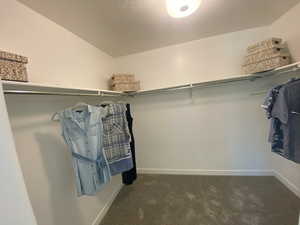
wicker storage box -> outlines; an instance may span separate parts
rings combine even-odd
[[[124,83],[135,82],[135,76],[131,74],[117,74],[113,75],[111,79],[112,83],[113,84],[120,83]]]
[[[135,82],[130,82],[116,83],[112,85],[112,90],[115,91],[123,91],[127,92],[136,91],[140,90],[140,82],[138,81],[133,81]]]
[[[282,41],[282,39],[278,38],[271,38],[266,40],[255,44],[248,47],[247,50],[248,54],[253,54],[267,49],[279,47]]]
[[[291,58],[288,56],[279,56],[277,57],[271,58],[260,62],[246,65],[243,65],[243,71],[247,74],[249,74],[261,72],[270,70],[283,66],[287,65],[291,63]]]
[[[285,49],[283,45],[282,47],[272,48],[252,54],[246,56],[244,60],[244,65],[247,65],[260,62],[262,61],[281,56],[290,56],[290,55],[287,48],[286,47]]]
[[[0,51],[0,75],[2,80],[18,81],[27,82],[28,82],[27,72],[26,67],[27,62],[28,64],[28,58],[18,55],[2,51]]]

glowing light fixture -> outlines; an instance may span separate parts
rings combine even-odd
[[[166,0],[166,2],[167,10],[170,16],[177,18],[185,17],[190,15],[196,11],[199,7],[202,1],[203,0]]]

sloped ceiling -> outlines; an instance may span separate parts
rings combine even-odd
[[[179,19],[171,18],[167,13],[165,5],[165,0],[19,0],[19,1],[82,38],[110,55],[116,57],[145,51],[170,45],[186,42],[224,33],[232,32],[244,29],[268,25],[274,21],[300,1],[300,0],[204,0],[201,6],[196,13],[188,17]]]

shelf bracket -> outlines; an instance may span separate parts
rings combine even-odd
[[[257,81],[255,80],[259,79],[263,77],[260,76],[255,76],[249,79],[251,82]]]
[[[295,72],[299,70],[300,66],[298,65],[291,70],[294,72]]]
[[[193,83],[189,84],[190,94],[191,102],[193,103],[194,102],[193,93],[193,84],[191,84]]]

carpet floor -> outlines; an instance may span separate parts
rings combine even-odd
[[[201,176],[165,175],[140,175],[134,185],[123,187],[106,215],[100,225],[298,225],[300,206],[300,199],[290,191],[274,177]]]

